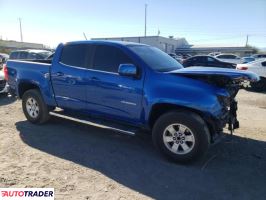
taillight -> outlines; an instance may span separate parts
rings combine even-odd
[[[237,66],[237,69],[240,70],[248,70],[248,67],[246,66]]]
[[[5,65],[4,63],[3,68],[4,75],[6,82],[8,79],[8,71],[6,63]]]

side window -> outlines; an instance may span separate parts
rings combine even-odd
[[[215,62],[215,59],[210,57],[208,57],[207,60],[209,62]]]
[[[206,57],[199,57],[198,60],[199,62],[204,63],[206,62]]]
[[[63,48],[60,60],[61,63],[71,66],[82,67],[86,68],[86,61],[87,55],[86,57],[87,51],[86,44],[79,44],[75,45],[70,44],[72,45],[67,45],[64,47]]]
[[[266,61],[265,61],[261,63],[263,67],[266,67]]]
[[[118,72],[118,68],[120,64],[132,63],[132,62],[128,57],[128,56],[124,54],[121,50],[115,47],[110,46],[98,45],[100,46],[96,46],[96,49],[94,57],[93,68],[97,70],[111,72],[117,73]]]
[[[225,55],[219,55],[221,56],[217,56],[217,58],[223,59],[227,59],[227,56]]]
[[[235,59],[238,58],[234,55],[229,55],[229,58],[231,59]]]

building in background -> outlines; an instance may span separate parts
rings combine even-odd
[[[149,36],[143,37],[124,37],[106,38],[92,38],[92,40],[106,40],[123,41],[130,42],[141,43],[156,47],[167,53],[174,53],[177,48],[180,48],[189,45],[185,38],[176,38],[170,37],[168,38],[160,36]]]
[[[21,42],[5,40],[0,40],[0,50],[1,52],[5,51],[3,52],[8,52],[8,53],[13,50],[18,49],[45,49],[44,45],[42,44],[35,43]]]
[[[204,55],[215,52],[224,53],[230,53],[235,54],[241,56],[252,55],[250,54],[256,53],[256,49],[248,46],[249,47],[243,46],[239,46],[221,45],[222,46],[214,45],[216,46],[208,45],[189,45],[185,46],[176,48],[176,54],[186,54],[197,55],[201,54]]]

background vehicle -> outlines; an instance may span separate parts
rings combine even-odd
[[[169,53],[168,55],[175,59],[176,60],[180,63],[182,64],[183,60],[182,56],[179,56],[174,53]]]
[[[266,91],[266,59],[260,59],[249,63],[243,64],[239,64],[237,65],[237,69],[242,70],[246,70],[251,71],[259,75],[260,77],[260,81],[253,83],[251,83],[251,86],[254,90],[259,91]]]
[[[51,55],[52,53],[52,52],[44,50],[38,50],[31,49],[27,50],[20,50],[12,51],[10,55],[10,59],[15,60],[25,60],[30,59],[28,60],[32,59],[34,60],[35,59],[44,59]]]
[[[178,162],[187,162],[201,157],[207,150],[209,145],[228,123],[231,130],[239,127],[236,114],[237,103],[234,99],[239,89],[239,84],[244,80],[257,81],[258,77],[254,73],[229,69],[196,67],[185,68],[171,57],[157,48],[141,44],[109,41],[83,41],[61,44],[57,47],[51,65],[45,59],[41,62],[30,62],[9,60],[5,69],[5,75],[11,90],[16,91],[17,96],[22,99],[22,105],[25,116],[31,123],[45,123],[51,115],[129,134],[134,134],[140,130],[149,130],[152,134],[153,142],[164,156]]]
[[[254,59],[256,58],[250,57],[242,57],[241,60],[242,65],[243,64],[248,63],[256,60]]]
[[[183,61],[183,66],[186,67],[197,66],[212,67],[229,68],[235,69],[236,65],[236,64],[225,62],[219,60],[213,57],[209,56],[193,56],[195,57],[191,57]]]
[[[221,60],[222,61],[233,63],[237,64],[241,63],[241,58],[233,54],[220,54],[214,57],[217,58]]]
[[[266,58],[266,54],[256,54],[252,55],[253,58],[258,59]]]

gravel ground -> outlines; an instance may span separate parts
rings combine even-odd
[[[239,119],[241,128],[237,130],[232,139],[229,135],[220,142],[212,146],[204,159],[189,166],[175,164],[165,160],[157,153],[152,144],[150,136],[146,134],[138,135],[134,137],[54,118],[47,124],[40,126],[31,124],[25,120],[21,107],[21,102],[11,97],[0,96],[0,187],[51,187],[55,188],[56,199],[146,199],[257,199],[265,199],[266,191],[266,94],[241,91],[238,96],[239,104]]]

